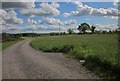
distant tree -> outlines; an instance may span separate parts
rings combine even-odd
[[[50,36],[53,36],[54,34],[55,33],[50,33]]]
[[[90,29],[90,28],[89,24],[85,23],[81,23],[83,24],[79,25],[77,29],[79,30],[79,33],[83,32],[81,33],[85,34],[86,32],[86,30]]]
[[[2,33],[2,42],[10,41],[14,41],[20,39],[20,36],[16,34],[12,34]]]
[[[63,32],[63,36],[64,35],[67,33]]]
[[[74,33],[73,29],[70,28],[67,30],[69,34],[70,34]]]
[[[119,32],[116,30],[118,29],[114,30],[114,34],[115,33]]]
[[[102,34],[107,34],[107,32],[108,31],[104,30],[103,29]]]
[[[109,30],[109,34],[113,33],[111,32],[113,31]]]
[[[91,33],[93,34],[95,31],[96,26],[95,28],[95,26],[91,26]]]
[[[78,25],[78,28],[77,28],[79,32],[80,35],[82,33],[82,29],[81,25]]]

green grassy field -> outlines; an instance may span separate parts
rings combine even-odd
[[[70,56],[71,57],[75,58],[79,60],[85,59],[85,63],[82,65],[85,65],[87,68],[103,77],[108,78],[116,78],[118,76],[118,72],[117,70],[119,69],[119,65],[117,65],[119,61],[116,59],[118,54],[118,35],[116,34],[95,34],[93,35],[72,35],[58,36],[54,36],[40,37],[32,41],[31,45],[35,48],[39,50],[41,50],[47,52],[62,52]]]
[[[1,43],[0,45],[2,45],[1,50],[3,50],[8,47],[16,43],[21,41],[22,40],[18,40],[16,41],[10,41]]]

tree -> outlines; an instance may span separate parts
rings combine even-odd
[[[74,33],[73,29],[70,28],[67,30],[69,34],[70,34]]]
[[[77,29],[79,30],[79,33],[81,33],[81,32],[85,34],[86,32],[86,30],[90,29],[90,28],[89,24],[85,23],[81,23],[83,24],[79,25]]]
[[[95,26],[91,26],[91,31],[93,35],[94,32],[96,27]]]
[[[82,28],[80,24],[77,29],[79,30],[79,34],[82,33]]]

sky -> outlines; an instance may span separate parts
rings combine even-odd
[[[32,1],[34,2],[4,2],[2,4],[2,9],[0,9],[0,24],[2,28],[2,31],[0,32],[13,33],[25,33],[29,32],[30,33],[34,31],[34,32],[39,33],[43,33],[58,32],[60,26],[60,31],[63,32],[68,32],[66,31],[70,28],[74,29],[75,32],[78,32],[77,28],[79,24],[84,23],[88,23],[88,24],[96,26],[96,30],[114,30],[118,28],[117,26],[118,24],[118,14],[120,13],[118,10],[118,5],[120,5],[116,2],[36,2]]]

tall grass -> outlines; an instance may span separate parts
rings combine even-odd
[[[114,78],[118,77],[119,71],[117,71],[120,67],[119,65],[117,65],[119,61],[116,58],[118,54],[118,35],[116,34],[105,34],[97,35],[99,34],[95,34],[93,35],[70,35],[62,36],[40,37],[34,40],[31,44],[34,48],[47,52],[62,52],[67,54],[76,59],[80,60],[84,59],[85,60],[85,64],[84,64],[87,68],[92,70],[93,71],[94,71],[101,76],[107,78]]]

